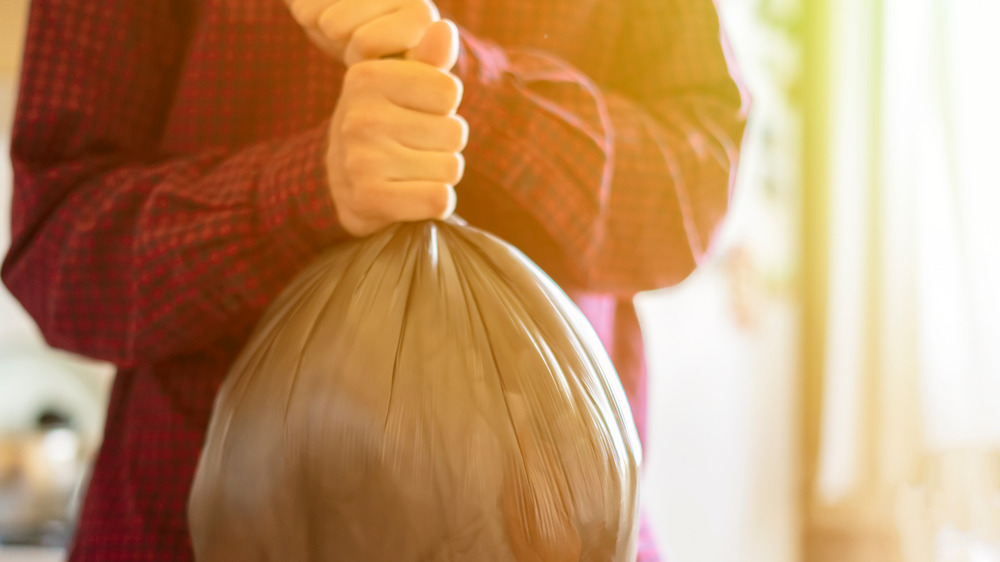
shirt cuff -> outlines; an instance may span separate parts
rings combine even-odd
[[[265,228],[279,238],[289,251],[312,255],[333,244],[351,237],[339,224],[333,200],[328,185],[326,165],[327,137],[328,121],[313,129],[284,141],[276,147],[268,163],[264,166],[258,184],[258,206]]]

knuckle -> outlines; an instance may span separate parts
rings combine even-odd
[[[345,85],[349,85],[355,88],[365,88],[375,83],[379,76],[379,70],[377,61],[364,61],[350,66],[346,71],[344,77]]]
[[[335,41],[340,40],[347,36],[348,32],[344,27],[342,23],[342,18],[336,17],[335,11],[327,9],[323,13],[319,15],[317,20],[316,25],[323,33],[328,38]]]
[[[341,123],[341,132],[343,137],[349,139],[354,139],[367,138],[382,125],[382,120],[377,112],[362,110],[352,111],[345,115]]]
[[[340,133],[342,138],[353,138],[361,127],[357,124],[358,118],[355,113],[349,113],[344,115],[340,124]]]
[[[290,13],[297,23],[306,26],[310,24],[307,20],[307,13],[302,2],[300,1],[291,1],[288,6]]]
[[[319,15],[313,4],[307,0],[288,0],[287,5],[292,17],[301,25],[307,27],[312,27],[316,25]]]
[[[360,196],[366,191],[362,189],[364,180],[372,176],[373,171],[377,169],[378,165],[378,158],[367,151],[359,150],[348,150],[344,157],[344,169],[347,174],[353,181],[355,196]]]
[[[379,38],[371,33],[367,33],[362,29],[353,35],[348,46],[348,50],[359,60],[371,59],[378,51]]]

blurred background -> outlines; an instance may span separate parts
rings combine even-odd
[[[1000,155],[1000,80],[995,59],[1000,51],[1000,2],[977,0],[718,0],[721,16],[754,102],[734,206],[712,258],[680,286],[638,296],[650,361],[651,411],[645,500],[655,518],[666,559],[675,562],[1000,562],[1000,185],[995,168]],[[89,462],[99,443],[111,367],[47,349],[30,319],[4,289],[0,291],[0,560],[61,560]],[[28,0],[0,0],[0,151],[6,155]],[[10,165],[0,160],[0,254],[9,246]]]

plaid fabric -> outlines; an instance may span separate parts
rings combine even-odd
[[[104,444],[95,468],[71,559],[75,561],[181,561],[191,559],[184,506],[215,390],[262,310],[292,276],[322,249],[345,239],[324,184],[323,159],[326,121],[336,103],[343,70],[312,47],[279,0],[35,0],[32,5],[12,146],[15,181],[12,246],[3,266],[3,280],[33,316],[52,345],[117,364]],[[709,0],[439,0],[440,11],[461,25],[462,49],[457,72],[466,84],[461,112],[471,124],[466,178],[459,187],[459,215],[517,244],[571,293],[597,327],[617,365],[640,428],[644,427],[645,392],[641,340],[631,298],[636,291],[680,282],[704,253],[727,206],[745,113],[745,98],[734,84],[722,49],[715,9]],[[644,533],[642,560],[656,560],[648,531]]]

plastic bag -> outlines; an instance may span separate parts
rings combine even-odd
[[[337,246],[301,273],[266,313],[220,390],[190,498],[189,519],[195,553],[200,562],[240,561],[547,562],[634,562],[637,544],[639,443],[622,388],[596,334],[567,296],[519,251],[489,234],[458,224],[428,221],[396,225],[371,237]]]

